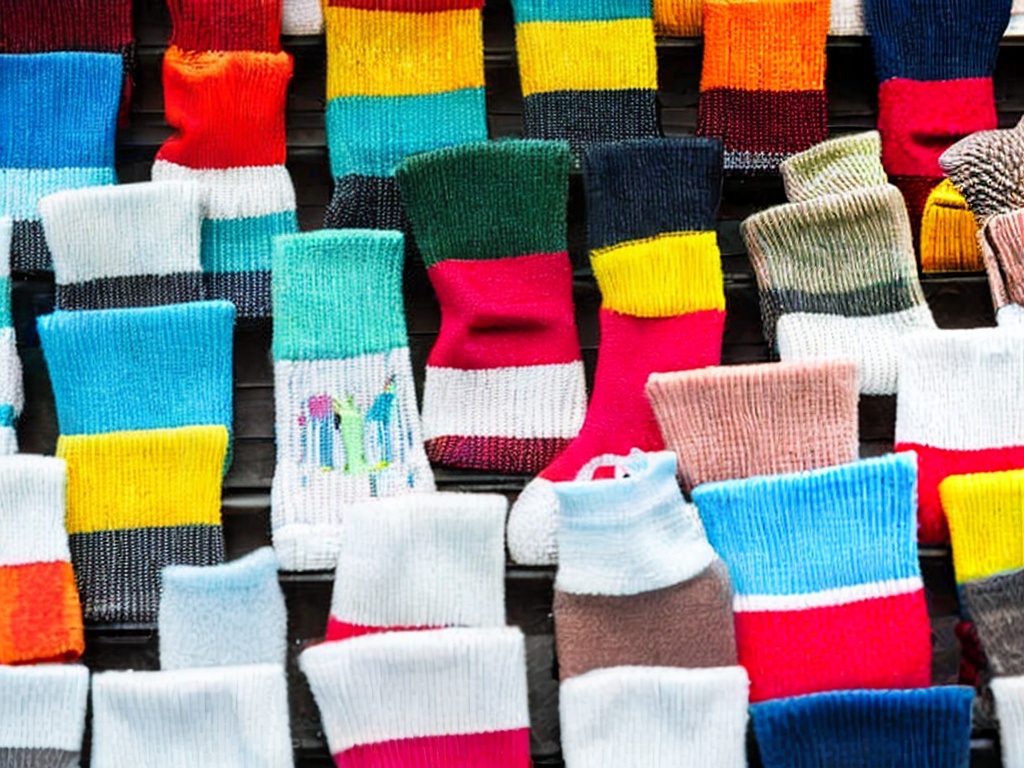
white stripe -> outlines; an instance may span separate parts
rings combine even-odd
[[[0,255],[4,256],[0,260],[0,278],[5,278],[10,277],[10,251],[13,228],[13,220],[7,216],[0,216]]]
[[[193,169],[163,160],[158,160],[153,163],[152,176],[153,180],[168,179],[188,180],[196,183],[201,191],[200,196],[204,217],[211,219],[231,219],[257,217],[296,209],[295,191],[290,175],[284,165],[242,167],[222,169]]]
[[[1000,727],[1003,768],[1024,768],[1024,676],[994,676],[990,683],[995,702],[995,707]]]
[[[898,579],[795,595],[735,595],[733,604],[734,612],[791,611],[839,606],[870,599],[883,599],[913,593],[924,588],[920,577],[909,577],[904,579]]]
[[[0,755],[4,748],[47,748],[78,752],[83,738],[90,671],[83,665],[0,666]]]
[[[25,454],[0,457],[0,567],[37,563],[70,562],[70,556],[65,521],[66,466],[63,459]]]
[[[22,411],[24,404],[24,395],[22,379],[22,364],[18,353],[15,332],[12,327],[0,327],[0,405],[8,404],[13,406],[15,415],[19,415]]]

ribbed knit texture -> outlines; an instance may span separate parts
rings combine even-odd
[[[846,691],[815,694],[759,704],[751,707],[751,717],[763,764],[767,768],[878,768],[967,768],[970,762],[971,710],[975,691],[962,685],[915,690]]]
[[[357,501],[435,490],[433,478],[422,443],[402,300],[403,236],[396,232],[327,230],[276,239],[273,271],[274,317],[273,350],[275,373],[277,463],[272,491],[272,523],[275,548],[283,570],[308,570],[334,568],[344,509]]]
[[[961,139],[943,152],[939,160],[942,169],[964,197],[971,211],[982,220],[994,215],[1024,208],[1024,119],[1010,129],[978,131]]]
[[[698,37],[702,35],[703,0],[653,0],[653,13],[655,33],[660,36],[691,37]]]
[[[1017,569],[961,584],[960,595],[975,627],[991,671],[997,676],[1013,676],[1024,675],[1024,569]]]
[[[1017,676],[996,678],[992,680],[991,686],[995,701],[996,713],[999,719],[1002,755],[1002,765],[1006,768],[1022,768],[1024,764],[1024,677]]]
[[[706,0],[704,8],[704,56],[697,130],[698,135],[721,138],[725,148],[725,169],[750,174],[775,173],[783,160],[827,138],[827,103],[825,91],[825,48],[829,22],[829,0],[776,0],[754,3],[743,0]]]
[[[863,0],[831,0],[829,35],[838,36],[866,36],[867,30],[864,22],[863,7]]]
[[[842,194],[861,187],[868,187],[887,183],[887,178],[880,159],[881,140],[878,131],[869,131],[824,141],[783,161],[779,169],[784,182],[787,196],[790,202],[802,202],[828,194]]]
[[[11,310],[11,293],[10,262],[2,256],[9,253],[12,233],[12,223],[10,219],[0,215],[0,455],[14,453],[18,450],[15,426],[22,409],[24,401],[21,360],[18,354]]]
[[[548,564],[555,562],[557,501],[549,482],[571,480],[590,459],[606,454],[626,454],[632,449],[659,450],[665,447],[643,390],[650,373],[705,367],[720,362],[725,306],[721,263],[714,225],[722,184],[721,144],[715,140],[692,138],[623,142],[595,147],[586,154],[584,170],[591,263],[601,293],[599,362],[585,420],[577,438],[527,486],[513,507],[509,520],[508,545],[513,558],[519,563]]]
[[[15,667],[0,664],[0,764],[17,768],[77,768],[84,734],[89,683],[89,671],[84,665],[35,665]]]
[[[922,272],[936,272],[981,271],[984,267],[978,241],[978,224],[964,199],[949,179],[945,179],[934,188],[928,198],[923,212],[920,245]]]
[[[1011,325],[1024,314],[1024,236],[1024,209],[995,215],[989,218],[979,234],[979,242],[995,310],[997,323],[1001,326]]]

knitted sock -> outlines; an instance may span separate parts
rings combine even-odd
[[[736,595],[734,603],[739,661],[750,672],[752,702],[834,689],[919,687],[931,684],[931,633],[913,528],[916,472],[913,457],[892,455],[833,468],[700,485],[692,492],[711,544],[728,565]]]
[[[725,148],[725,169],[749,173],[774,173],[782,160],[827,138],[827,103],[825,91],[825,48],[829,22],[829,0],[772,0],[754,3],[743,0],[706,0],[704,10],[704,62],[701,80],[697,135],[722,138]]]
[[[272,549],[265,547],[235,561],[211,567],[169,566],[162,571],[159,611],[160,668],[164,670],[261,664],[285,664],[287,645],[287,616],[284,596],[278,581],[278,563]]]
[[[596,460],[591,467],[616,465],[630,475],[615,479],[554,484],[559,502],[559,566],[556,579],[553,608],[560,678],[564,680],[601,668],[634,666],[655,667],[723,667],[737,664],[731,600],[732,594],[728,571],[708,543],[694,508],[685,504],[675,478],[676,457],[670,452],[644,454],[636,451],[628,457]]]
[[[702,36],[702,27],[703,5],[702,0],[653,0],[653,13],[655,33],[661,36],[698,37]]]
[[[11,219],[0,216],[0,455],[16,453],[18,449],[15,425],[23,407],[24,399],[21,361],[18,354],[16,338],[11,311],[11,285],[9,260],[3,256],[9,253],[12,230]]]
[[[1024,569],[1018,569],[962,584],[960,594],[975,627],[992,672],[999,676],[1013,676],[1024,675]]]
[[[940,166],[965,199],[971,211],[982,221],[991,216],[1024,208],[1024,118],[1017,125],[1009,129],[980,131],[967,136],[949,147],[939,158]]]
[[[566,209],[571,158],[565,145],[552,142],[501,142],[467,145],[416,156],[399,166],[396,176],[418,243],[441,306],[441,331],[428,359],[424,390],[423,427],[428,457],[437,464],[503,472],[536,474],[555,458],[579,431],[586,411],[586,387],[573,306],[572,273],[566,242]]]
[[[129,768],[143,765],[192,766],[199,768],[293,768],[285,669],[279,663],[152,672],[106,672],[93,676],[92,705],[92,748],[90,765],[94,768]]]
[[[40,201],[39,208],[53,260],[57,308],[67,310],[108,309],[192,302],[201,300],[203,291],[200,258],[200,203],[196,185],[177,182],[153,182],[59,192]]]
[[[863,10],[863,0],[831,0],[829,35],[834,36],[865,36],[867,32],[864,21]]]
[[[888,183],[880,158],[881,139],[877,131],[867,131],[824,141],[783,161],[779,167],[789,202],[802,202],[830,194],[842,194],[861,187],[868,187]]]
[[[934,188],[928,198],[923,212],[920,244],[922,272],[979,271],[984,268],[978,242],[978,225],[966,202],[949,179],[945,179]]]
[[[281,35],[294,35],[298,36],[317,35],[323,32],[323,17],[319,0],[283,0],[283,12],[281,24]]]
[[[584,465],[598,455],[624,455],[632,449],[661,450],[664,446],[653,414],[642,392],[652,372],[698,368],[719,363],[725,315],[723,279],[714,225],[721,187],[721,144],[704,138],[628,142],[598,146],[588,152],[584,168],[592,268],[602,295],[600,349],[593,393],[580,434],[522,493],[511,511],[507,540],[512,557],[519,563],[548,564],[555,562],[557,501],[550,482],[573,480]]]
[[[767,209],[747,218],[740,227],[758,280],[765,336],[784,361],[845,358],[858,361],[861,394],[894,394],[897,387],[897,350],[899,338],[913,330],[935,326],[918,279],[905,208],[897,190],[887,185],[859,188],[845,194],[822,197]]]
[[[421,765],[436,768],[526,768],[530,767],[528,706],[524,638],[517,628],[489,628],[386,633],[315,646],[300,654],[299,663],[309,682],[321,714],[324,733],[338,768],[402,768]]]
[[[82,614],[64,525],[66,469],[63,462],[54,458],[24,455],[0,458],[0,664],[28,664],[73,661],[84,651]]]
[[[392,630],[426,629],[459,626],[505,626],[505,569],[504,526],[508,504],[503,496],[492,494],[437,493],[382,500],[371,504],[356,505],[345,511],[326,640],[332,641]]]
[[[327,42],[327,96],[326,125],[334,192],[325,216],[326,228],[373,228],[408,232],[409,227],[393,175],[397,163],[411,154],[487,139],[481,11],[483,0],[390,0],[381,4],[364,0],[323,0]]]
[[[1024,677],[1017,676],[1013,677],[997,677],[992,680],[991,685],[1000,726],[1000,738],[1002,754],[1002,765],[1006,768],[1022,768],[1024,764]]]
[[[876,768],[962,768],[970,763],[971,716],[974,690],[960,686],[943,686],[923,690],[837,691],[767,702],[751,707],[751,716],[764,768]]]
[[[678,457],[680,479],[686,491],[706,482],[799,471],[852,462],[858,458],[857,369],[852,361],[814,361],[808,362],[730,366],[678,373],[652,374],[645,389],[666,444]]]
[[[567,768],[619,768],[623,766],[694,768],[711,765],[722,768],[746,768],[747,703],[749,683],[743,667],[732,666],[724,668],[690,669],[623,667],[596,671],[562,682],[559,703],[563,750]]]
[[[275,243],[273,288],[275,309],[273,348],[275,375],[277,462],[272,491],[272,525],[275,550],[284,570],[315,570],[335,567],[343,511],[357,501],[435,490],[433,478],[422,444],[402,301],[403,236],[398,233],[346,230],[319,232],[278,238]]]
[[[47,194],[65,189],[116,183],[114,167],[114,140],[122,71],[121,57],[112,54],[78,53],[0,55],[0,215],[12,218],[11,267],[18,271],[44,270],[52,267],[37,208],[38,201]]]
[[[1024,468],[1024,420],[1016,417],[1016,409],[1006,407],[1024,395],[1024,334],[1003,329],[975,329],[971,330],[921,332],[903,338],[900,351],[900,385],[896,404],[895,451],[914,451],[918,456],[919,540],[926,545],[947,542],[949,536],[938,487],[946,476]]]
[[[995,309],[997,324],[1002,327],[1024,327],[1024,209],[991,216],[980,232],[979,241]]]
[[[1012,37],[1018,37],[1024,34],[1024,0],[1013,0],[1009,25],[1005,31],[1003,36]]]
[[[14,768],[78,768],[84,732],[89,684],[89,670],[83,665],[41,665],[18,667],[0,665],[0,764]]]

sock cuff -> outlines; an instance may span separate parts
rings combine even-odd
[[[973,133],[959,140],[943,152],[938,159],[939,165],[966,200],[973,213],[980,219],[1024,207],[1024,146],[1024,119],[1015,126],[1008,129],[986,130]]]
[[[282,0],[170,0],[169,5],[173,28],[170,45],[186,50],[201,51],[254,51],[277,52],[281,50],[280,41],[282,18]]]
[[[1024,567],[1024,536],[1020,532],[1024,527],[1024,470],[950,475],[939,483],[939,494],[949,526],[957,584],[963,584],[992,576],[1003,571]]]
[[[779,169],[783,179],[788,197],[791,202],[800,202],[830,194],[840,194],[856,188],[882,185],[887,183],[887,177],[881,162],[881,137],[877,130],[827,140],[788,158],[781,163]]]
[[[930,193],[923,211],[920,242],[921,266],[923,272],[966,271],[979,271],[984,268],[979,245],[979,232],[977,220],[968,208],[966,201],[949,179],[944,179]]]
[[[61,561],[70,562],[70,554],[65,526],[65,491],[67,470],[63,459],[31,455],[0,456],[0,519],[4,520],[0,532],[0,566],[13,566]]]
[[[0,752],[7,749],[50,750],[79,753],[84,733],[90,673],[87,667],[77,664],[13,666],[0,665]]]
[[[995,702],[995,708],[999,723],[1000,738],[1003,764],[1007,766],[1017,766],[1024,757],[1024,684],[1024,677],[1019,676],[1011,677],[994,677],[990,683]]]

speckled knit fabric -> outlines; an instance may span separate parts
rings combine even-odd
[[[990,216],[978,237],[998,323],[1002,327],[1024,327],[1024,209]]]
[[[991,670],[995,675],[1004,676],[1024,675],[1024,569],[1019,568],[962,584],[960,590],[960,595],[975,626]],[[1010,535],[1017,535],[1019,529],[1014,529]]]
[[[978,240],[979,233],[978,222],[968,207],[966,201],[949,179],[944,179],[929,194],[923,211],[920,238],[921,270],[926,273],[935,272],[981,271],[984,267]]]
[[[828,194],[841,194],[857,188],[885,184],[887,180],[880,158],[881,144],[880,135],[876,130],[826,140],[783,161],[779,169],[783,179],[787,196],[790,202],[801,202]]]
[[[1024,118],[1015,126],[1008,129],[980,131],[960,140],[944,151],[938,160],[942,168],[965,199],[971,211],[982,221],[994,215],[1024,208]]]
[[[9,218],[0,216],[0,455],[15,453],[18,449],[15,426],[24,404],[21,360],[18,353],[16,338],[11,311],[11,282],[9,261],[2,255],[8,253],[12,235],[13,224]]]

